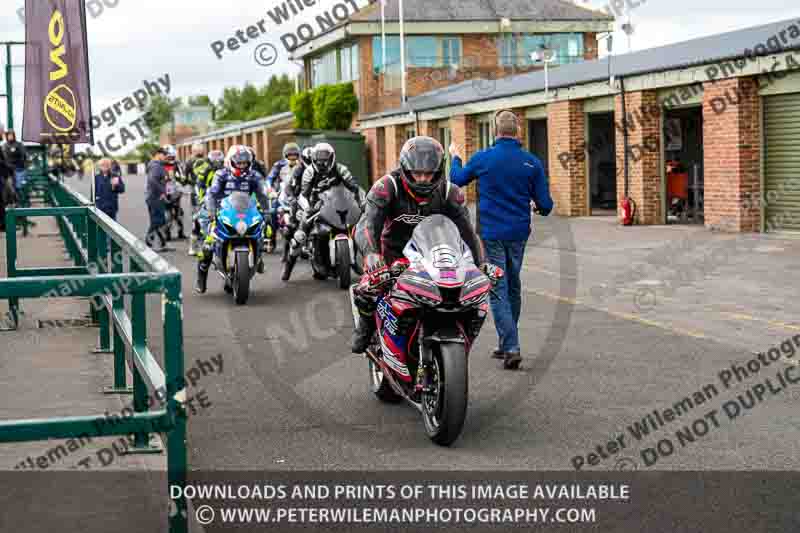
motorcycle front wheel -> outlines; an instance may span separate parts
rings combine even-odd
[[[250,281],[251,277],[249,259],[249,253],[244,251],[236,253],[235,263],[233,277],[233,294],[236,305],[242,305],[246,304],[249,297]]]
[[[425,428],[430,439],[435,443],[442,446],[449,446],[459,437],[465,421],[468,401],[468,372],[467,359],[464,345],[456,343],[445,343],[439,345],[435,353],[431,373],[431,391],[422,394],[422,411]]]
[[[338,240],[336,243],[336,266],[340,289],[345,290],[349,288],[351,283],[351,260],[348,240]]]

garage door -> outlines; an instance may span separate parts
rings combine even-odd
[[[764,165],[765,177],[766,227],[767,231],[781,230],[800,231],[800,93],[765,96],[765,158]]]

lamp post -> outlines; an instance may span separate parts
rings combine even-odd
[[[545,92],[545,100],[549,100],[549,76],[548,65],[555,60],[553,50],[544,45],[540,45],[539,50],[531,53],[531,58],[533,62],[540,62],[544,64]]]
[[[613,56],[612,52],[613,48],[613,32],[606,32],[597,37],[597,42],[607,40],[608,66],[609,85],[613,87],[614,83],[614,78],[612,72],[611,65],[611,61]],[[599,56],[599,49],[598,54]]]

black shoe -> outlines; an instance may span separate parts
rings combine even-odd
[[[259,274],[263,274],[265,271],[265,265],[263,259],[264,258],[259,258],[259,261],[257,265],[257,271]]]
[[[359,354],[364,353],[368,347],[372,336],[375,330],[375,325],[371,317],[360,317],[358,326],[354,330],[351,339],[351,349],[352,353]]]
[[[505,352],[499,349],[496,349],[491,352],[491,358],[496,359],[505,359]]]
[[[207,284],[208,270],[204,270],[200,264],[198,264],[196,278],[195,291],[199,294],[205,294],[207,290]]]
[[[505,369],[518,369],[522,360],[520,352],[506,352],[503,365]]]

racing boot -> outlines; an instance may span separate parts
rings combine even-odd
[[[192,256],[196,256],[198,252],[197,248],[197,244],[198,236],[194,234],[192,234],[190,240],[189,248],[187,252],[187,255],[191,257]]]
[[[369,316],[359,312],[359,317],[358,324],[354,330],[351,339],[351,351],[355,354],[360,354],[365,353],[376,329],[376,325],[371,314]]]
[[[207,281],[209,269],[209,265],[207,265],[202,261],[198,261],[197,268],[195,290],[198,294],[205,294],[207,289]]]

